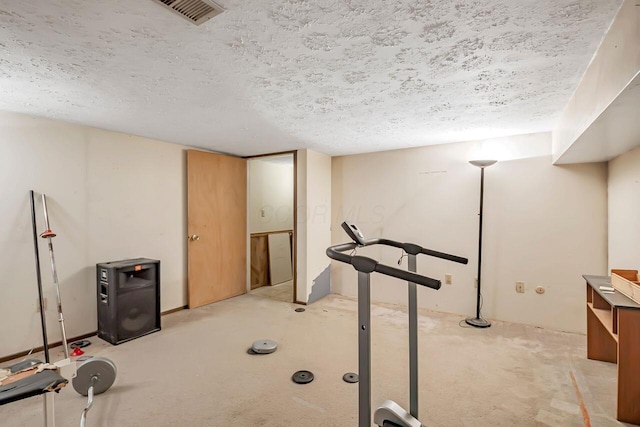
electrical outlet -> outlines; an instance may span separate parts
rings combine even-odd
[[[519,293],[524,293],[525,291],[525,285],[523,281],[516,281],[515,288],[516,286],[516,292]]]
[[[448,273],[446,274],[445,275],[445,284],[451,285],[452,283],[452,275]]]
[[[545,293],[545,288],[542,286],[537,286],[535,289],[536,293],[541,295]]]

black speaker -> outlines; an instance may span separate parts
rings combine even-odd
[[[115,345],[160,330],[160,261],[142,258],[97,264],[97,294],[98,336],[103,339]]]

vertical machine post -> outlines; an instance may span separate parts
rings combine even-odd
[[[56,393],[48,392],[43,395],[44,409],[44,427],[55,427],[55,404],[54,400]]]
[[[362,272],[358,271],[358,340],[359,362],[359,427],[371,427],[371,349],[370,326],[370,273]]]
[[[417,298],[417,284],[408,281],[408,304],[409,326],[409,356],[410,378],[410,413],[414,418],[418,419],[419,406],[418,401],[418,351]],[[417,272],[417,256],[414,254],[408,254],[408,270],[412,272]]]

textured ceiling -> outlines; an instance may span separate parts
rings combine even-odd
[[[622,0],[217,0],[227,11],[201,26],[195,26],[148,0],[1,0],[0,5],[0,109],[32,114],[241,155],[307,148],[337,155],[551,130],[619,8]]]

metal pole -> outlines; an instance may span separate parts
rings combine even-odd
[[[37,285],[39,300],[40,315],[44,354],[46,363],[50,363],[49,347],[47,333],[45,308],[42,285],[41,274],[37,228],[35,208],[34,191],[30,190],[30,200],[32,223],[32,229],[34,245],[34,250],[36,270]]]
[[[45,427],[55,427],[55,397],[56,393],[48,392],[43,395],[44,407],[44,423]]]
[[[410,395],[410,414],[417,419],[419,418],[418,389],[418,337],[417,312],[417,285],[412,282],[408,282],[408,304],[409,326],[409,339]],[[409,253],[408,258],[408,269],[412,272],[417,272],[417,256]]]
[[[371,350],[370,327],[370,273],[358,272],[358,319],[359,327],[358,342],[359,364],[359,427],[371,427]]]
[[[57,303],[58,319],[60,325],[62,338],[62,343],[64,351],[65,359],[69,359],[69,352],[68,348],[63,316],[60,291],[55,261],[52,239],[55,235],[51,230],[49,224],[48,211],[46,203],[46,195],[42,193],[42,199],[46,231],[40,236],[47,239],[53,279],[54,285],[56,292]]]
[[[480,319],[481,280],[481,274],[482,242],[483,215],[483,203],[484,181],[484,166],[481,169],[481,177],[480,200],[479,225],[479,233],[478,256],[478,262],[477,283],[478,287],[477,298],[477,303],[476,318]]]

